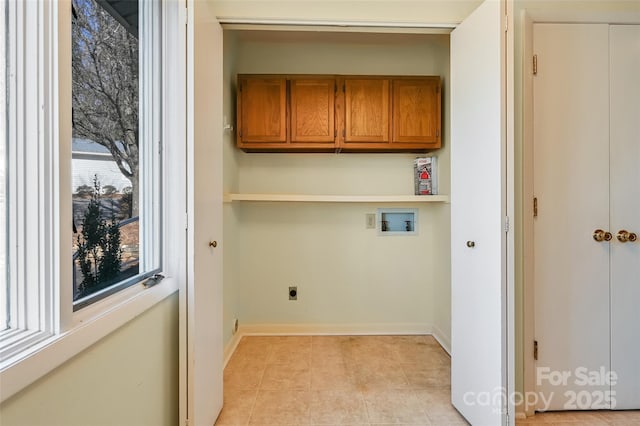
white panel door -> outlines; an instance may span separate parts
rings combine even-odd
[[[534,224],[535,252],[535,331],[539,346],[539,358],[536,365],[538,389],[551,403],[541,402],[536,409],[640,409],[640,312],[640,243],[616,237],[624,230],[640,235],[640,78],[640,26],[554,24],[535,24],[534,29],[534,49],[538,56],[538,74],[534,80],[534,186],[539,208]],[[593,241],[592,234],[597,228],[610,232],[611,241]]]
[[[609,231],[609,110],[608,25],[556,24],[534,24],[534,52],[538,58],[538,69],[534,81],[534,194],[538,201],[538,216],[534,218],[535,268],[535,337],[538,342],[538,359],[536,363],[537,391],[552,399],[549,405],[540,400],[537,410],[608,408],[608,402],[598,397],[610,389],[606,383],[581,385],[579,367],[591,371],[609,370],[609,253],[612,242],[593,240],[593,232],[598,229]],[[579,391],[586,397],[581,401],[576,401]]]
[[[640,235],[640,25],[611,25],[610,30],[610,82],[611,108],[610,116],[611,188],[611,232],[615,234],[623,229]],[[618,374],[617,383],[611,388],[615,393],[616,409],[640,409],[640,241],[622,242],[616,240],[611,249],[611,369]]]
[[[505,169],[503,165],[503,122],[501,112],[503,99],[502,30],[501,22],[503,2],[485,1],[451,33],[451,163],[452,325],[452,402],[465,418],[473,425],[503,425],[503,408],[499,397],[486,402],[487,395],[499,396],[506,383],[506,361],[503,280],[504,267],[503,184]]]
[[[215,17],[210,17],[207,2],[193,1],[190,5],[188,40],[188,190],[188,281],[185,296],[186,300],[187,392],[187,416],[193,426],[212,426],[222,409],[223,397],[222,291],[222,148],[223,126],[222,120],[223,76],[223,31]]]

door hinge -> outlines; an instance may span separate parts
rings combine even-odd
[[[533,202],[533,217],[537,217],[538,215],[538,201],[537,197],[534,197]]]
[[[185,230],[188,230],[189,215],[186,211],[185,214]]]
[[[505,26],[504,30],[506,34],[508,31],[508,20],[509,16],[507,15],[505,15]]]
[[[538,65],[537,54],[534,54],[533,57],[532,63],[532,67],[533,75],[537,75],[538,67]]]
[[[504,232],[507,233],[510,231],[510,221],[509,216],[505,216]]]
[[[186,418],[188,419],[185,419],[185,426],[190,426],[190,419]]]
[[[538,361],[538,341],[536,340],[534,340],[533,353],[534,360]]]

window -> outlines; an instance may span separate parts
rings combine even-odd
[[[73,299],[76,310],[152,274],[160,269],[159,215],[159,175],[160,161],[158,116],[159,76],[154,70],[159,69],[159,55],[152,54],[158,26],[150,7],[139,9],[145,3],[86,0],[72,0],[72,116],[73,124],[72,147]]]
[[[0,2],[0,16],[6,29],[0,40],[0,80],[2,84],[0,159],[0,368],[2,374],[27,356],[47,347],[76,326],[117,311],[113,307],[134,299],[136,285],[157,272],[167,274],[161,236],[167,229],[163,223],[163,199],[171,182],[161,172],[166,159],[160,138],[166,129],[175,136],[185,119],[178,110],[170,127],[162,121],[163,64],[161,23],[171,22],[170,27],[175,33],[179,19],[164,20],[161,12],[170,2],[91,0],[74,0],[70,3],[36,0],[22,2]],[[168,166],[171,171],[183,171],[178,145]],[[69,345],[69,357],[87,342]],[[1,392],[4,399],[5,389],[14,385],[5,381]],[[175,285],[162,293],[164,297],[177,289]],[[175,250],[187,250],[178,240]],[[100,334],[109,328],[100,326]],[[81,309],[92,304],[92,310]]]

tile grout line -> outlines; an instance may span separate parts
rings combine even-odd
[[[268,359],[270,354],[273,349],[271,344],[267,347],[269,348],[268,353],[266,357],[264,367],[261,375],[260,380],[257,386],[255,398],[251,407],[250,413],[247,422],[246,426],[248,426],[251,424],[251,420],[254,413],[255,407],[257,403],[258,397],[262,389],[262,384],[268,363]]]

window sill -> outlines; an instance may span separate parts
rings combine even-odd
[[[131,287],[123,292],[131,296],[124,300],[116,300],[100,312],[95,312],[90,316],[86,315],[71,329],[54,336],[34,346],[14,357],[3,361],[0,367],[0,402],[4,401],[81,352],[163,300],[178,290],[178,283],[176,279],[168,277],[157,285],[146,289],[141,284]]]

